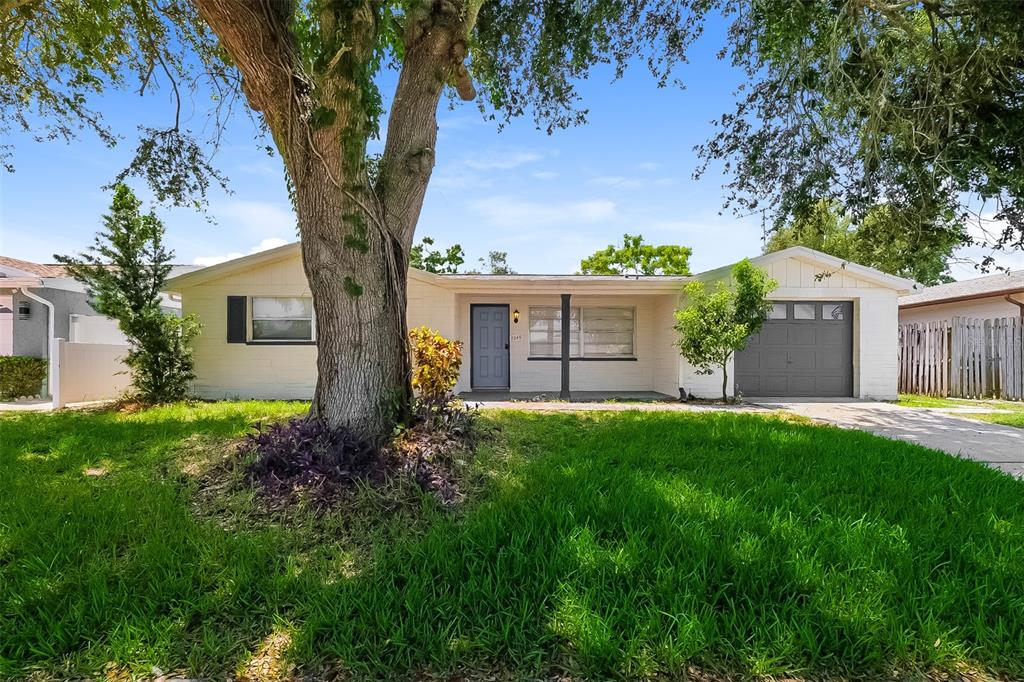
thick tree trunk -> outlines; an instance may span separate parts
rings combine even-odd
[[[418,5],[404,17],[402,70],[391,106],[379,178],[371,182],[365,167],[366,143],[370,133],[367,87],[360,81],[378,43],[379,5],[369,2],[325,4],[317,15],[324,56],[311,71],[304,67],[292,28],[294,4],[280,0],[193,0],[239,68],[246,97],[253,109],[262,113],[280,151],[293,184],[305,271],[314,300],[318,349],[318,379],[310,414],[336,427],[344,426],[370,441],[389,436],[396,421],[407,419],[411,402],[410,373],[405,312],[408,254],[435,158],[437,105],[445,82],[452,83],[464,99],[473,99],[475,93],[463,60],[481,0],[436,0]]]
[[[368,230],[368,251],[345,245],[343,239],[323,238],[324,234],[343,234],[352,227],[343,228],[333,216],[323,214],[318,206],[299,201],[297,205],[303,237],[302,248],[304,265],[314,302],[318,351],[317,360],[318,378],[310,414],[334,426],[344,426],[370,441],[390,434],[393,424],[408,420],[411,397],[409,355],[407,350],[406,299],[407,257],[404,247],[378,230]]]

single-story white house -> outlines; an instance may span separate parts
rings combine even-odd
[[[900,324],[935,322],[959,317],[983,319],[1019,317],[1024,316],[1024,270],[1018,270],[928,287],[918,292],[903,296],[899,300],[900,311],[899,316]]]
[[[683,304],[683,287],[689,280],[729,280],[731,265],[690,277],[653,276],[507,275],[439,275],[410,269],[407,320],[410,327],[426,325],[464,343],[464,363],[456,392],[527,392],[555,394],[577,392],[654,392],[668,396],[716,397],[721,395],[721,375],[700,375],[681,358],[675,346],[674,311]],[[799,246],[750,259],[777,281],[770,320],[734,360],[729,388],[747,396],[844,396],[893,400],[897,393],[897,298],[912,289],[913,282]],[[204,328],[195,342],[196,394],[205,398],[311,398],[316,382],[316,323],[298,242],[172,278],[167,288],[181,296],[184,314],[197,314]],[[567,318],[569,357],[562,355],[562,328]]]

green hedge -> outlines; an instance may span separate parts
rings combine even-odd
[[[27,396],[38,396],[41,392],[41,385],[47,373],[47,360],[33,357],[17,356],[0,356],[0,400],[10,400]]]

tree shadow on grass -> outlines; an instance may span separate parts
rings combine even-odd
[[[502,434],[489,455],[499,472],[483,502],[454,517],[425,501],[428,530],[402,533],[402,519],[381,520],[392,526],[388,540],[372,546],[365,570],[352,574],[343,568],[345,547],[328,542],[310,553],[289,529],[266,527],[227,532],[190,514],[181,487],[151,475],[161,449],[199,430],[230,436],[244,430],[252,414],[229,414],[198,421],[113,422],[94,432],[72,421],[75,446],[62,448],[66,473],[84,465],[101,442],[129,443],[146,452],[103,487],[44,470],[30,478],[23,460],[1,477],[21,487],[15,504],[0,502],[0,557],[1,653],[11,671],[72,658],[75,666],[98,670],[106,660],[211,675],[244,666],[251,653],[285,638],[288,656],[312,668],[331,663],[374,678],[476,667],[538,673],[557,666],[598,677],[681,672],[689,665],[747,673],[795,672],[868,673],[899,667],[951,666],[967,661],[1014,673],[1024,670],[1024,485],[977,465],[871,436],[738,415],[686,415],[628,412],[608,415],[501,415]],[[27,431],[19,444],[2,446],[5,458],[50,439],[62,436]]]
[[[422,665],[442,668],[499,664],[525,669],[555,662],[591,675],[636,676],[658,671],[678,672],[691,664],[748,673],[792,671],[859,673],[975,662],[998,669],[1022,670],[1024,522],[1020,484],[982,467],[864,435],[735,416],[686,418],[630,414],[625,416],[515,416],[517,445],[535,449],[518,476],[460,523],[443,523],[426,537],[389,547],[371,571],[295,605],[302,624],[294,646],[300,658],[334,657],[375,674]]]

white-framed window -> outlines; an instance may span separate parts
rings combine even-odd
[[[251,297],[251,341],[256,342],[310,342],[315,340],[315,320],[313,310],[312,299],[308,297]]]
[[[585,306],[570,308],[570,356],[586,358],[635,358],[635,308],[618,306]],[[557,306],[531,306],[529,310],[529,357],[561,357],[561,308]]]
[[[813,303],[793,303],[793,318],[796,320],[816,320],[816,305]]]
[[[561,357],[561,328],[562,312],[560,306],[530,306],[529,311],[529,357]],[[570,312],[570,356],[576,356],[580,355],[579,340],[579,307],[571,307]]]

